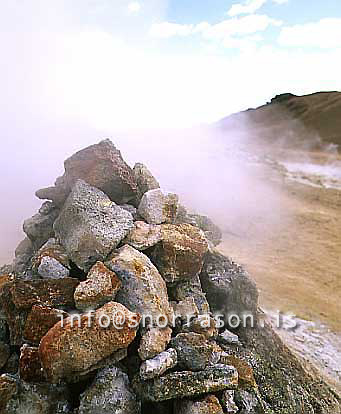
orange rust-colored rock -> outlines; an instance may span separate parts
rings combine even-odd
[[[171,224],[162,225],[162,241],[156,245],[152,255],[153,261],[166,281],[170,283],[193,278],[201,271],[205,254],[208,249],[208,244],[203,232],[198,228],[188,224],[173,225]]]
[[[34,344],[39,345],[41,339],[55,324],[61,320],[61,316],[65,318],[69,316],[66,312],[60,310],[45,306],[41,305],[34,305],[28,315],[25,325],[23,335],[24,339]]]
[[[81,310],[95,309],[109,301],[114,300],[116,294],[121,287],[122,283],[115,273],[111,271],[101,262],[97,262],[90,270],[86,280],[78,285],[74,295],[76,307]]]
[[[39,352],[43,368],[49,382],[56,383],[88,370],[91,366],[95,365],[101,360],[109,356],[119,349],[127,348],[129,344],[133,341],[136,335],[136,331],[140,321],[140,315],[131,312],[121,304],[114,302],[110,302],[94,312],[94,318],[89,318],[88,314],[80,315],[79,321],[70,317],[64,321],[57,323],[42,339],[39,348]],[[121,316],[121,322],[118,323],[117,316]],[[105,327],[109,321],[108,327]]]
[[[62,279],[36,280],[30,281],[17,280],[6,283],[0,291],[0,303],[6,318],[10,330],[11,344],[19,346],[23,344],[22,337],[24,327],[27,315],[33,305],[37,304],[54,307],[67,308],[74,308],[74,299],[73,297],[75,288],[80,281],[72,278],[64,278]]]
[[[233,355],[223,354],[219,362],[228,365],[233,366],[237,369],[238,373],[239,381],[239,385],[246,388],[251,387],[257,387],[257,384],[254,375],[252,367],[245,361]]]

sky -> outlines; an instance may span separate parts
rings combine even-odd
[[[255,189],[252,174],[246,174],[233,159],[216,161],[217,154],[224,153],[226,147],[215,149],[216,138],[197,130],[180,132],[184,128],[207,125],[235,112],[264,104],[277,94],[288,92],[302,94],[325,90],[341,90],[341,2],[336,0],[192,0],[0,0],[0,191],[2,198],[0,205],[0,255],[5,249],[8,256],[22,235],[21,223],[34,213],[42,202],[34,197],[35,190],[52,184],[57,176],[63,174],[63,161],[77,150],[107,137],[111,138],[131,165],[138,161],[145,162],[160,179],[174,191],[190,192],[195,200],[204,199],[203,211],[209,205],[235,206],[228,210],[230,221],[243,221],[233,213],[241,211],[248,218],[255,193],[253,189],[251,202],[249,188]],[[274,203],[269,203],[260,186],[258,206],[275,210]],[[205,183],[204,197],[198,182]],[[252,218],[261,214],[257,209]],[[222,193],[221,188],[230,190]]]
[[[231,113],[263,104],[277,94],[287,92],[302,94],[323,90],[341,90],[341,4],[339,0],[312,1],[308,0],[156,0],[0,0],[1,97],[0,108],[5,119],[23,119],[60,121],[81,122],[95,128],[164,128],[189,126],[213,122]]]

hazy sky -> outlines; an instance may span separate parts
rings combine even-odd
[[[63,171],[62,161],[77,150],[108,136],[116,143],[130,163],[137,161],[146,162],[169,185],[185,182],[191,187],[208,180],[205,196],[208,204],[213,204],[222,187],[229,189],[225,194],[228,201],[235,194],[234,210],[248,213],[250,177],[232,163],[232,170],[226,170],[228,161],[212,162],[210,150],[215,137],[205,137],[202,145],[196,133],[149,134],[150,128],[180,127],[213,122],[233,112],[263,104],[276,94],[286,92],[301,94],[322,90],[341,90],[341,0],[250,0],[239,3],[224,0],[0,0],[0,115],[1,137],[0,166],[0,253],[8,256],[21,236],[21,222],[36,211],[41,202],[34,198],[34,190],[51,184]],[[237,175],[236,171],[240,172],[240,179],[217,184],[218,192],[212,184],[218,176],[228,180]],[[240,199],[245,199],[246,210],[240,207]],[[195,199],[203,198],[201,188]],[[261,190],[259,199],[266,199]],[[236,180],[238,188],[232,188]]]
[[[32,119],[46,118],[57,122],[61,119],[70,121],[81,120],[96,128],[175,126],[189,125],[214,121],[232,112],[262,104],[276,94],[286,92],[302,94],[320,90],[341,90],[341,4],[339,0],[246,0],[239,2],[226,0],[0,0],[1,93],[0,104],[2,115],[13,116],[19,122],[28,116]]]

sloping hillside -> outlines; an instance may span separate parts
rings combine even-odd
[[[266,140],[275,144],[283,144],[284,139],[286,145],[295,147],[310,144],[312,149],[320,149],[320,139],[323,143],[341,145],[341,92],[320,92],[304,96],[297,96],[289,93],[287,94],[278,95],[265,105],[255,109],[250,109],[244,112],[232,115],[220,121],[219,125],[224,128],[226,127],[230,128],[241,124],[247,124],[248,130],[253,132],[257,138]]]

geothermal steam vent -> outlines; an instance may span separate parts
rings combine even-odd
[[[258,293],[254,283],[242,268],[214,249],[221,239],[221,232],[208,217],[187,213],[175,194],[167,194],[161,190],[158,182],[143,164],[137,164],[131,170],[110,140],[104,140],[77,153],[65,161],[65,172],[52,187],[37,191],[37,196],[45,201],[36,215],[25,221],[24,228],[27,238],[19,244],[13,264],[2,268],[0,274],[0,412],[10,414],[18,413],[39,414],[126,414],[149,413],[172,414],[219,413],[340,413],[339,399],[321,379],[306,373],[298,361],[283,344],[267,323],[260,325],[257,303]],[[253,316],[254,322],[242,323],[245,315]],[[237,326],[231,323],[230,314],[242,322]]]

